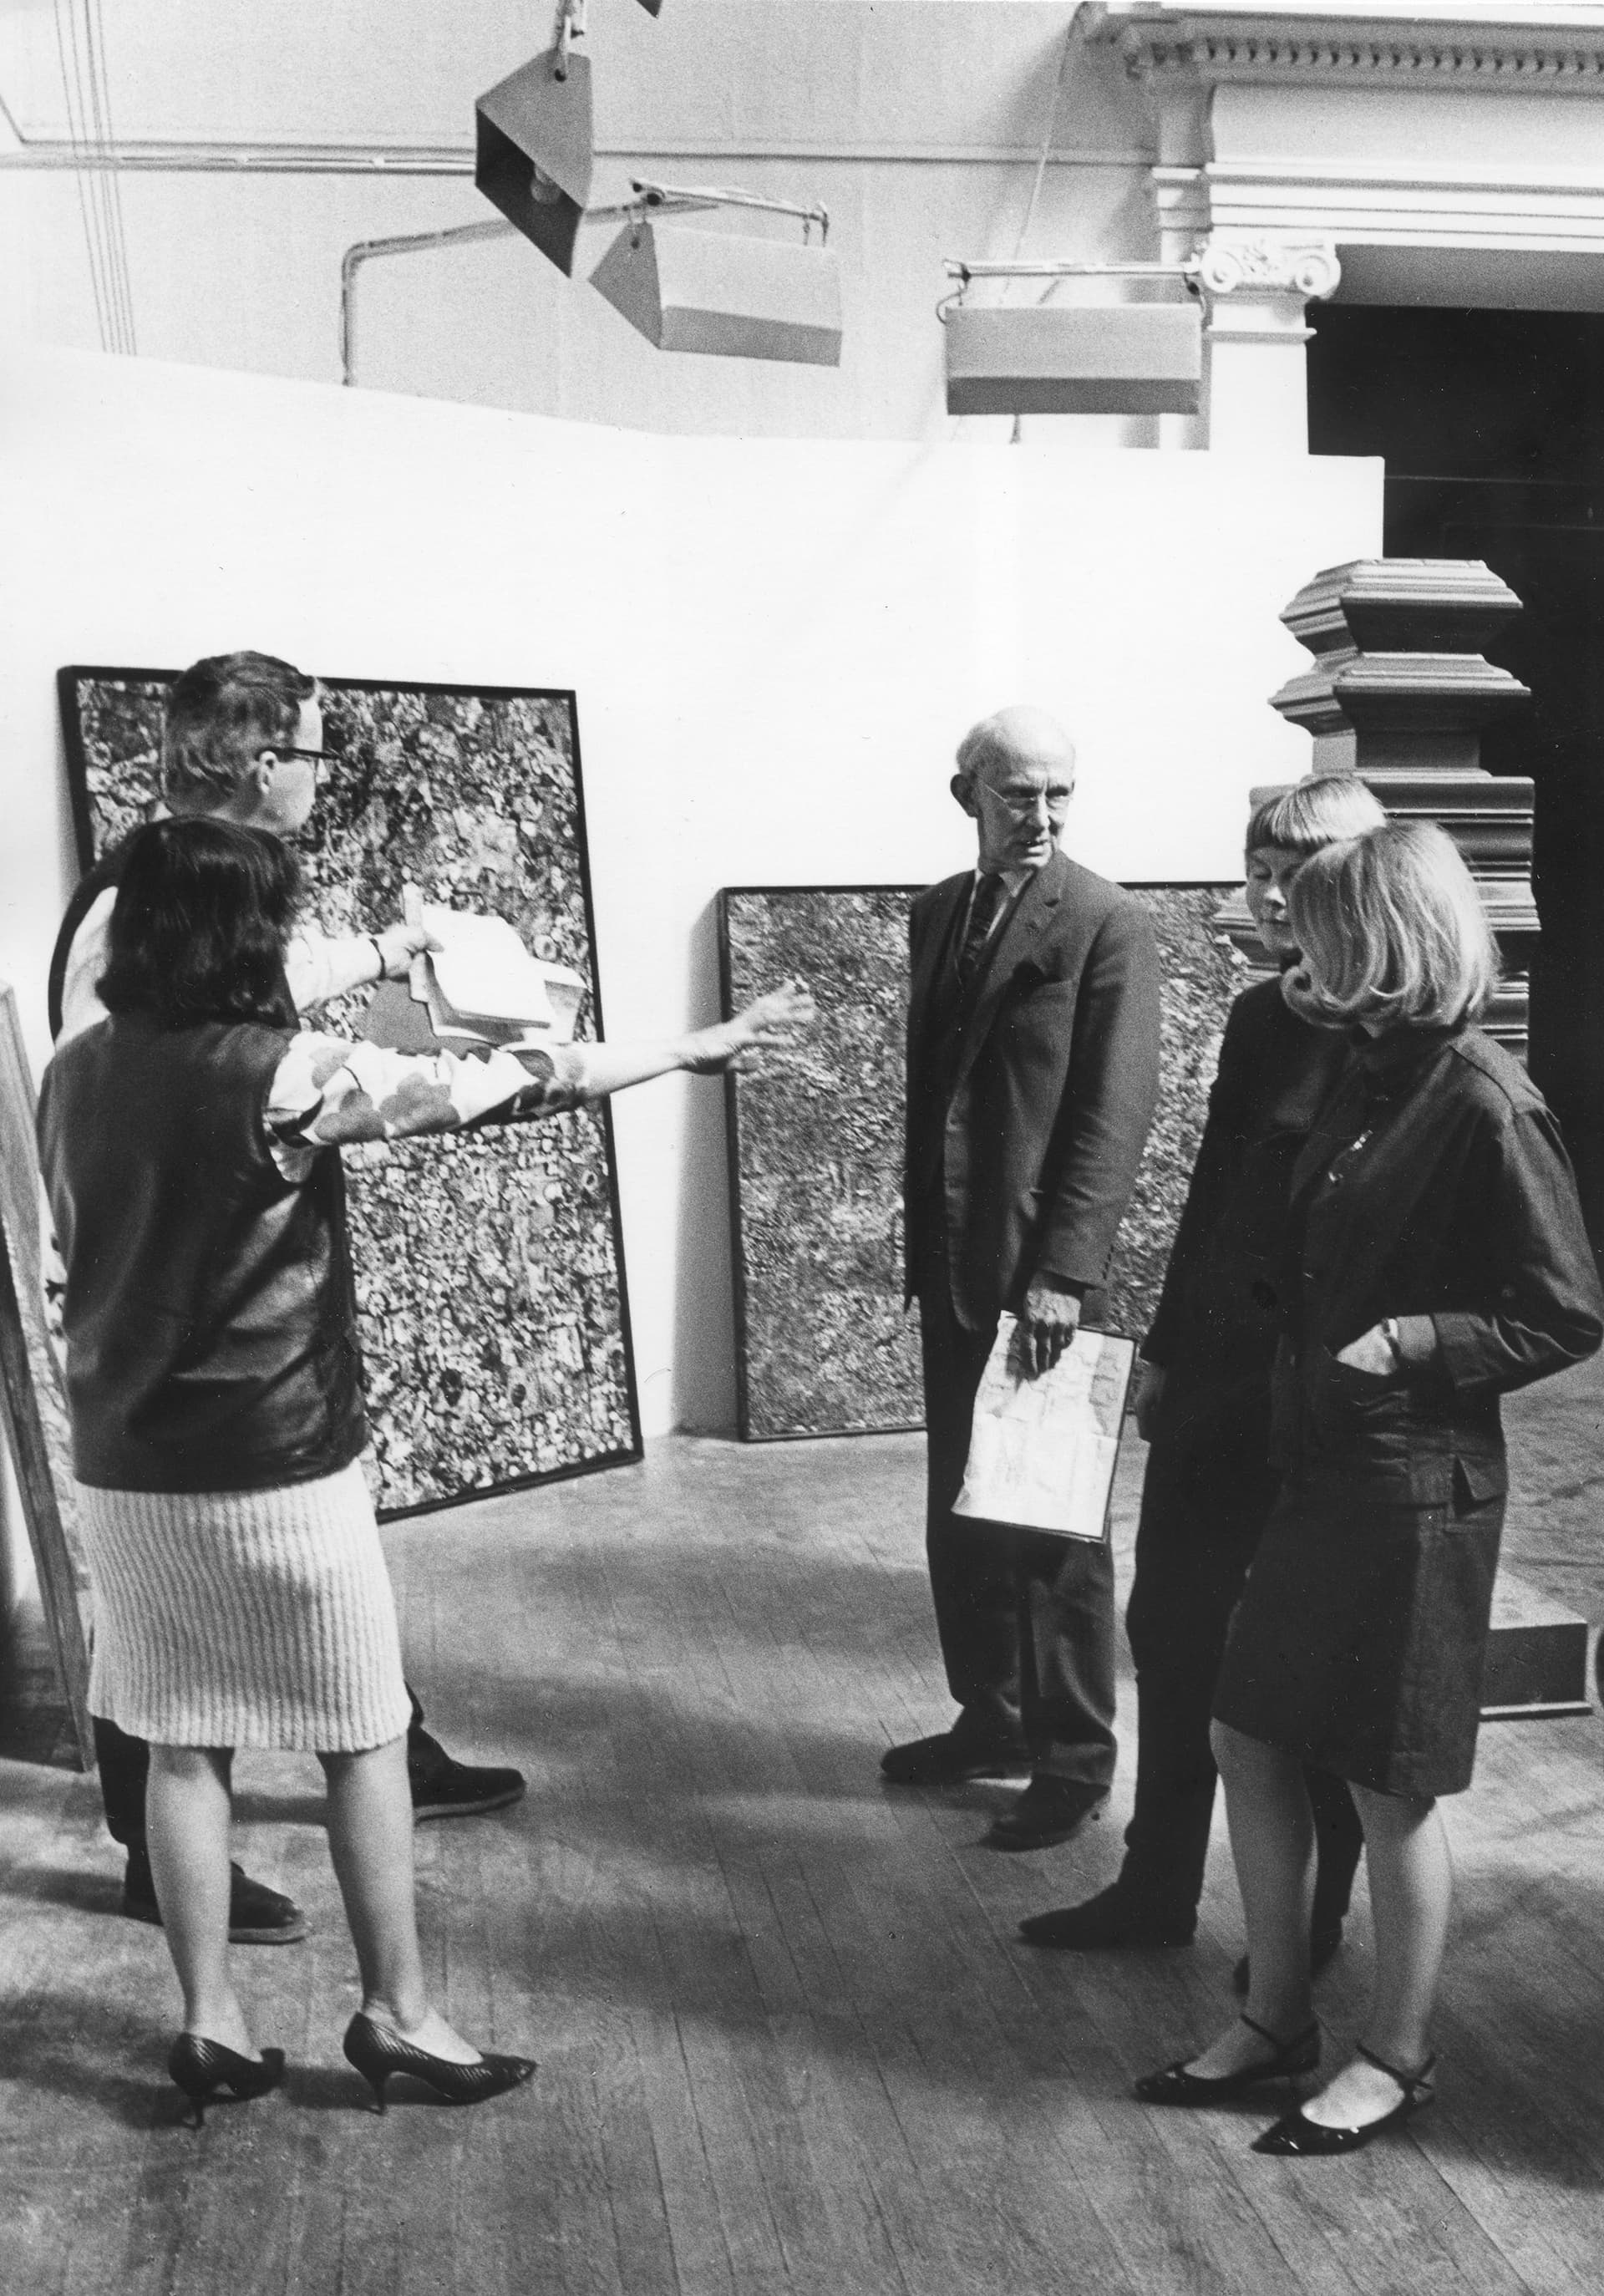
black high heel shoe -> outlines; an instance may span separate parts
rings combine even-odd
[[[1148,2103],[1196,2108],[1230,2101],[1258,2085],[1299,2077],[1317,2068],[1320,2054],[1320,2030],[1317,2021],[1286,2042],[1244,2013],[1240,2021],[1270,2045],[1273,2054],[1220,2077],[1204,2077],[1191,2072],[1185,2059],[1138,2079],[1134,2085],[1136,2097]]]
[[[1387,2130],[1396,2127],[1434,2099],[1436,2090],[1430,2078],[1436,2060],[1430,2054],[1415,2073],[1406,2073],[1383,2060],[1360,2041],[1355,2053],[1388,2076],[1402,2091],[1399,2104],[1375,2120],[1356,2127],[1330,2126],[1310,2120],[1298,2106],[1256,2139],[1250,2148],[1258,2153],[1283,2157],[1326,2157],[1357,2151]]]
[[[386,2112],[385,2085],[392,2074],[405,2074],[424,2081],[448,2103],[471,2105],[526,2083],[536,2069],[536,2062],[520,2056],[487,2053],[475,2063],[463,2064],[439,2057],[415,2046],[360,2012],[351,2021],[342,2043],[346,2057],[372,2087],[377,2113]]]
[[[285,2053],[280,2048],[265,2049],[258,2059],[241,2054],[213,2040],[184,2030],[175,2042],[168,2063],[168,2075],[194,2105],[193,2128],[202,2127],[205,2104],[218,2088],[227,2088],[237,2101],[245,2101],[267,2093],[280,2085],[285,2070]]]

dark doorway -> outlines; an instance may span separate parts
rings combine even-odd
[[[1488,652],[1532,688],[1531,707],[1483,742],[1483,762],[1493,771],[1532,775],[1537,786],[1534,882],[1543,934],[1532,980],[1531,1071],[1559,1116],[1575,1161],[1595,1249],[1604,1247],[1604,316],[1589,314],[1323,305],[1310,313],[1315,333],[1309,349],[1311,447],[1313,453],[1385,456],[1385,549],[1387,555],[1481,558],[1516,591],[1526,609]]]

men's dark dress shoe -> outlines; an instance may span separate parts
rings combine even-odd
[[[888,1784],[914,1786],[937,1785],[986,1779],[1009,1779],[1030,1775],[1031,1757],[1026,1746],[987,1742],[951,1730],[889,1748],[880,1759],[880,1772]]]
[[[1430,2077],[1436,2062],[1433,2054],[1412,2075],[1390,2065],[1359,2042],[1356,2053],[1389,2077],[1402,2091],[1399,2103],[1388,2112],[1360,2127],[1326,2126],[1309,2120],[1298,2106],[1254,2140],[1251,2149],[1260,2154],[1284,2157],[1328,2157],[1358,2151],[1386,2131],[1398,2126],[1433,2100],[1435,2090]]]
[[[1123,1948],[1139,1949],[1186,1947],[1194,1941],[1195,1915],[1170,1914],[1142,1900],[1115,1883],[1084,1902],[1027,1917],[1019,1923],[1019,1934],[1031,1945],[1043,1948],[1083,1952]]]
[[[1339,1921],[1334,1927],[1323,1926],[1312,1930],[1310,1944],[1310,1972],[1312,1977],[1321,1975],[1334,1959],[1341,1946],[1343,1931]],[[1239,1998],[1246,1998],[1250,1988],[1250,1964],[1248,1956],[1245,1955],[1233,1966],[1231,1987]]]
[[[1025,1851],[1051,1847],[1068,1840],[1107,1799],[1108,1788],[1082,1783],[1040,1776],[1034,1777],[1011,1808],[996,1818],[984,1839],[985,1846],[1009,1851]]]
[[[486,1814],[517,1803],[527,1791],[523,1774],[511,1767],[477,1767],[454,1760],[430,1734],[414,1728],[408,1736],[408,1775],[415,1821]]]
[[[228,1940],[237,1944],[285,1945],[301,1941],[308,1932],[306,1916],[293,1899],[250,1878],[236,1862],[232,1865]],[[148,1857],[135,1849],[128,1854],[121,1909],[127,1917],[160,1927],[161,1918]]]
[[[1257,2086],[1307,2074],[1317,2067],[1320,2055],[1320,2030],[1317,2021],[1285,2042],[1246,2014],[1240,2021],[1270,2046],[1271,2054],[1252,2061],[1232,2073],[1217,2077],[1199,2076],[1189,2070],[1189,2062],[1184,2059],[1136,2080],[1133,2093],[1143,2103],[1166,2106],[1199,2107],[1229,2102]]]

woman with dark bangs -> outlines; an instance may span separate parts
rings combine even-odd
[[[1142,1343],[1136,1425],[1149,1445],[1126,1624],[1138,1690],[1137,1779],[1123,1864],[1114,1882],[1084,1902],[1028,1916],[1019,1929],[1033,1946],[1075,1951],[1180,1947],[1192,1940],[1205,1875],[1217,1775],[1209,1737],[1214,1693],[1232,1612],[1272,1507],[1279,1479],[1269,1463],[1271,1376],[1281,1331],[1277,1301],[1289,1172],[1348,1055],[1341,1035],[1296,1018],[1273,977],[1256,979],[1233,1002],[1224,1029],[1208,1112],[1156,1313]],[[1314,852],[1383,824],[1384,809],[1355,774],[1330,774],[1271,793],[1254,808],[1245,833],[1245,900],[1264,952],[1282,974],[1300,958],[1287,912],[1290,883]],[[1338,1952],[1361,1844],[1358,1819],[1342,1779],[1314,1770],[1307,1775],[1318,1841],[1310,1956],[1316,1976]]]
[[[295,857],[278,839],[210,818],[151,824],[131,839],[110,921],[102,1019],[61,1043],[41,1086],[40,1152],[66,1276],[63,1317],[78,1511],[96,1604],[92,1709],[152,1747],[146,1816],[156,1894],[185,2003],[168,2070],[200,2116],[213,2092],[260,2095],[282,2078],[282,2051],[257,2051],[228,1972],[230,1767],[236,1745],[315,1751],[327,1775],[330,1848],[360,1964],[364,1999],[343,2045],[383,2110],[389,2079],[411,2074],[451,2103],[477,2103],[528,2079],[529,2059],[479,2053],[429,2003],[417,1939],[405,1734],[410,1715],[391,1591],[359,1459],[367,1439],[339,1144],[446,1130],[493,1114],[553,1114],[676,1068],[716,1073],[807,1020],[806,992],[784,988],[727,1023],[656,1046],[573,1045],[474,1060],[406,1055],[299,1029],[282,961],[300,893]]]
[[[1354,2061],[1255,2141],[1257,2152],[1308,2156],[1349,2152],[1403,2121],[1432,2096],[1428,2026],[1448,1929],[1453,1875],[1436,1798],[1469,1785],[1507,1479],[1499,1395],[1587,1357],[1604,1336],[1600,1289],[1569,1166],[1552,1117],[1521,1068],[1473,1025],[1495,985],[1496,953],[1474,884],[1451,839],[1434,824],[1389,824],[1312,857],[1289,887],[1290,927],[1304,956],[1282,984],[1289,1005],[1316,1024],[1354,1030],[1355,1052],[1293,1168],[1283,1299],[1288,1321],[1274,1381],[1273,1452],[1285,1477],[1234,1615],[1215,1700],[1215,1740],[1248,1927],[1251,1980],[1246,2013],[1201,2052],[1137,2083],[1147,2103],[1206,2106],[1316,2068],[1321,2041],[1310,2004],[1309,1926],[1313,1830],[1305,1766],[1347,1781],[1363,1822],[1377,1957],[1374,1997]]]

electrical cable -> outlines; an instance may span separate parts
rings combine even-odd
[[[80,131],[88,155],[91,199],[98,219],[103,285],[110,339],[110,347],[115,353],[123,349],[122,320],[114,230],[104,168],[102,141],[98,131],[98,106],[94,87],[94,62],[86,15],[81,21],[77,0],[69,0]],[[79,52],[80,34],[83,41],[83,54]]]
[[[137,341],[113,119],[102,0],[86,0],[86,35],[91,49],[93,79],[98,89],[97,116],[102,127],[107,165],[104,169],[123,329],[123,348],[127,356],[137,355]]]
[[[135,318],[111,111],[101,0],[85,0],[81,14],[75,0],[53,0],[53,13],[70,142],[74,159],[98,335],[102,350],[133,356],[136,349]]]
[[[84,144],[74,99],[74,73],[69,62],[67,40],[62,23],[63,0],[53,0],[53,13],[69,136],[77,165],[75,170],[99,340],[103,352],[112,348],[101,266],[98,211],[91,199],[84,160]],[[76,37],[72,52],[76,62]]]
[[[1025,215],[1020,226],[1011,259],[1018,262],[1022,257],[1043,190],[1074,43],[1087,0],[1079,0],[1067,29],[1059,67],[1049,103],[1042,142]]]

